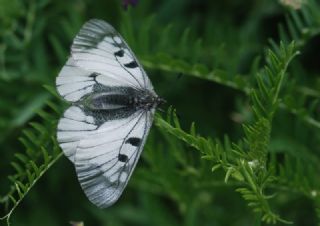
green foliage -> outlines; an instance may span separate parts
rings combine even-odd
[[[166,1],[154,3],[150,1],[139,1],[138,5],[125,11],[118,0],[104,2],[35,0],[31,1],[3,1],[0,11],[0,88],[1,92],[0,109],[0,141],[2,148],[1,166],[7,179],[1,177],[0,198],[2,218],[9,225],[14,212],[14,225],[62,225],[71,220],[84,221],[86,225],[248,225],[277,224],[313,225],[320,222],[320,183],[317,179],[320,165],[319,151],[320,135],[319,96],[320,83],[315,50],[319,53],[320,4],[313,0],[305,1],[299,9],[286,8],[275,2],[261,1],[246,3],[238,1],[220,3],[212,1]],[[158,113],[142,157],[125,192],[116,205],[104,210],[97,210],[83,195],[70,166],[62,155],[55,138],[57,122],[66,106],[55,91],[54,80],[59,70],[67,59],[70,43],[83,22],[92,17],[104,18],[116,27],[128,42],[146,69],[156,89],[171,105],[164,116]],[[175,80],[176,74],[184,75],[180,80]],[[33,211],[21,211],[22,207]],[[242,7],[249,9],[242,13]]]
[[[38,114],[41,119],[37,122],[30,122],[30,128],[23,130],[23,134],[20,138],[21,143],[24,145],[24,152],[19,152],[15,153],[15,160],[12,161],[11,164],[15,171],[14,174],[8,176],[11,183],[8,193],[3,196],[0,201],[5,207],[7,214],[0,219],[7,219],[8,226],[11,215],[20,203],[37,182],[47,171],[62,155],[54,134],[56,130],[56,116],[61,114],[58,105],[49,101],[47,104],[47,111],[39,110]]]

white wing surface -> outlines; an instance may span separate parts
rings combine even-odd
[[[58,141],[65,154],[75,165],[79,181],[83,189],[89,200],[99,207],[104,208],[113,204],[120,196],[128,181],[139,158],[152,123],[153,115],[153,111],[139,111],[126,118],[116,119],[107,121],[99,126],[93,123],[92,116],[86,116],[80,107],[71,106],[64,114],[58,125],[58,134],[57,132]]]
[[[103,208],[112,205],[120,196],[125,188],[142,151],[153,119],[154,109],[139,109],[129,105],[108,102],[106,99],[113,95],[116,99],[124,96],[139,95],[147,90],[156,95],[149,79],[129,47],[112,26],[101,20],[93,19],[85,23],[74,40],[71,49],[71,56],[57,77],[56,82],[58,93],[66,100],[73,104],[65,112],[58,124],[57,139],[65,155],[74,163],[80,184],[90,201],[96,205]],[[102,110],[91,106],[103,106]],[[93,97],[98,97],[93,104]]]
[[[71,49],[72,57],[78,66],[88,71],[98,73],[97,81],[102,84],[110,86],[110,80],[115,84],[124,85],[153,90],[153,88],[149,79],[133,53],[118,32],[109,24],[104,21],[96,19],[92,19],[84,24],[77,36],[75,38]]]
[[[91,202],[102,208],[108,207],[118,200],[124,189],[133,171],[143,149],[147,135],[151,126],[152,116],[152,112],[142,112],[134,115],[129,119],[106,122],[98,132],[98,134],[92,134],[88,136],[79,143],[75,157],[75,165],[79,181],[85,193]]]

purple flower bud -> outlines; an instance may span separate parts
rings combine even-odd
[[[139,0],[123,0],[122,3],[125,10],[127,10],[128,6],[131,5],[132,6],[136,6],[137,5]]]

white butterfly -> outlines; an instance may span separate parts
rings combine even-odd
[[[79,182],[90,201],[99,207],[104,208],[109,206],[116,202],[122,193],[136,165],[146,140],[152,122],[155,109],[163,100],[154,91],[152,85],[145,72],[126,43],[113,27],[104,21],[96,19],[92,19],[84,24],[74,40],[71,49],[71,56],[56,79],[57,90],[61,96],[72,104],[65,112],[58,125],[57,139],[65,155],[74,163]]]

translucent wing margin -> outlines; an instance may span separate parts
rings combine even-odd
[[[104,123],[95,133],[91,133],[79,141],[74,157],[74,162],[79,181],[85,193],[91,202],[99,207],[104,208],[109,206],[116,202],[122,193],[136,165],[146,140],[152,122],[153,112],[140,111],[128,118],[124,118],[120,120],[114,120]]]
[[[110,78],[113,82],[123,86],[129,86],[151,90],[153,90],[151,83],[143,69],[133,53],[118,32],[109,24],[102,20],[92,19],[85,23],[78,34],[75,38],[71,49],[71,53],[76,65],[90,72],[96,72],[99,76],[100,83],[110,86],[109,82]]]
[[[87,71],[81,68],[77,67],[77,66],[72,58],[69,58],[67,62],[60,72],[56,80],[56,84],[58,93],[66,100],[70,102],[74,102],[78,101],[85,95],[92,92],[93,88],[96,83],[96,80],[94,74]]]
[[[61,148],[66,156],[74,163],[75,154],[79,143],[83,138],[91,134],[94,134],[98,132],[98,126],[95,122],[94,118],[92,116],[86,115],[81,106],[70,106],[64,113],[63,117],[59,121],[57,129],[57,139]]]

